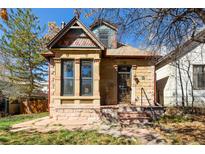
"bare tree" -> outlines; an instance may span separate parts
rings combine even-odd
[[[48,31],[44,37],[47,41],[51,40],[60,30],[60,26],[59,28],[58,25],[54,22],[49,22],[48,25]]]
[[[180,61],[177,61],[176,63],[179,75],[179,79],[180,83],[182,96],[181,97],[182,101],[181,104],[182,102],[182,107],[186,106],[185,105],[185,102],[184,95],[185,97],[184,92],[183,84],[181,70],[180,65]]]
[[[173,50],[180,50],[184,48],[184,43],[188,40],[193,41],[199,44],[201,43],[205,43],[205,36],[203,32],[199,38],[199,32],[204,31],[205,21],[205,8],[151,8],[149,9],[85,9],[80,11],[84,13],[86,17],[93,17],[94,20],[103,19],[109,21],[118,25],[118,29],[119,39],[125,38],[123,36],[133,37],[139,45],[143,46],[150,49],[154,51],[162,52],[162,51],[166,53]],[[188,59],[185,67],[181,61],[176,58],[174,61],[179,75],[178,77],[181,91],[182,106],[188,105],[189,97],[188,86],[191,85],[192,108],[194,105],[193,82],[191,78],[190,71],[191,63]],[[188,80],[185,82],[183,82],[182,72],[186,74]]]
[[[151,47],[155,50],[160,50],[165,48],[169,50],[179,46],[183,44],[185,40],[190,39],[190,38],[198,42],[205,43],[205,37],[199,39],[195,37],[200,29],[204,28],[205,20],[205,9],[200,8],[196,9],[192,8],[157,8],[153,9],[86,9],[79,11],[84,12],[86,17],[92,17],[95,19],[102,19],[110,21],[118,25],[119,27],[119,40],[124,35],[128,35],[132,37],[137,38],[137,42],[146,43],[146,47]]]

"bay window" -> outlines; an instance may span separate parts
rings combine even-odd
[[[74,96],[75,82],[75,72],[74,68],[75,64],[74,60],[63,59],[61,63],[61,71],[62,69],[61,76],[62,76],[61,81],[61,95],[64,96]],[[79,74],[80,78],[80,96],[92,96],[93,94],[93,60],[81,60],[80,63],[80,70]],[[77,74],[79,73],[77,72],[76,72]]]

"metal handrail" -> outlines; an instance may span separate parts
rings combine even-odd
[[[142,94],[143,92],[145,96],[151,110],[151,112],[153,116],[153,120],[156,120],[157,116],[151,104],[145,91],[144,88],[141,88],[141,106],[142,108],[143,101],[142,96],[143,98]]]

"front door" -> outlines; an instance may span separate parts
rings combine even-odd
[[[128,66],[124,65],[122,66],[118,66],[118,103],[121,104],[130,104],[131,102],[131,66]]]

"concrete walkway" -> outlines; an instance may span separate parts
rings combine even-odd
[[[167,143],[165,139],[164,140],[162,136],[151,129],[144,128],[140,128],[136,126],[122,128],[120,125],[110,125],[103,123],[95,123],[91,124],[85,121],[74,121],[62,120],[64,121],[56,120],[51,118],[47,117],[45,117],[29,121],[13,125],[10,130],[12,132],[24,131],[31,132],[39,132],[44,133],[52,131],[67,130],[73,131],[76,130],[97,130],[99,133],[104,134],[108,134],[113,136],[116,137],[124,136],[135,139],[137,138],[139,140],[140,144],[165,144]]]
[[[45,133],[51,131],[68,130],[94,130],[98,128],[100,126],[96,123],[97,124],[91,124],[85,121],[73,120],[72,121],[66,120],[57,120],[53,119],[48,116],[46,117],[45,117],[33,120],[28,121],[13,125],[10,130],[12,132],[24,131],[33,132],[40,132]]]

